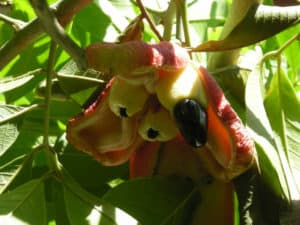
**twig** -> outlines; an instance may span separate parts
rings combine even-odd
[[[56,44],[52,39],[50,48],[48,64],[46,72],[47,72],[46,83],[45,104],[44,125],[44,129],[43,144],[45,148],[45,151],[47,158],[49,168],[53,171],[57,171],[58,169],[57,161],[56,157],[57,157],[54,152],[53,153],[49,143],[49,129],[50,111],[50,107],[52,84],[52,80],[53,68],[55,61],[55,55],[57,45]]]
[[[189,30],[188,18],[187,11],[187,5],[186,0],[181,0],[180,3],[180,9],[182,18],[183,28],[185,39],[185,44],[188,46],[192,45],[191,44]]]
[[[13,18],[0,13],[0,20],[1,20],[6,23],[11,25],[15,30],[15,31],[19,31],[20,30],[24,27],[25,27],[26,24],[27,23],[21,20],[15,19]]]
[[[300,31],[299,33],[295,35],[287,41],[277,50],[272,51],[265,54],[260,61],[260,68],[262,68],[262,65],[264,62],[266,60],[273,57],[277,57],[281,55],[284,50],[289,47],[292,43],[298,39],[299,39],[300,35]]]
[[[61,25],[60,25],[53,12],[51,12],[45,0],[32,0],[30,1],[36,13],[40,20],[45,31],[52,37],[54,41],[58,44],[71,55],[74,60],[79,68],[82,70],[86,70],[87,68],[87,64],[85,56],[84,50],[79,47],[66,33]]]
[[[171,0],[167,9],[164,13],[162,17],[163,24],[164,28],[163,37],[164,40],[169,41],[171,40],[173,24],[175,16],[176,15],[177,15],[176,11],[177,9],[175,0]]]
[[[156,27],[153,22],[150,18],[141,0],[137,0],[136,2],[142,14],[142,15],[147,21],[152,30],[160,41],[163,41],[163,38],[162,37],[156,28]]]
[[[176,39],[179,40],[181,39],[181,20],[182,18],[181,11],[178,5],[177,4],[176,2],[175,6],[176,4]]]
[[[32,43],[43,33],[43,29],[39,20],[36,18],[27,24],[26,26],[16,33],[14,37],[0,47],[0,70],[11,60],[21,52],[25,48]],[[53,6],[56,17],[62,26],[66,26],[73,16],[85,6],[93,0],[62,0]]]
[[[51,41],[48,64],[46,72],[47,75],[46,80],[46,87],[45,100],[44,105],[45,103],[44,128],[44,146],[49,146],[48,138],[49,134],[49,125],[50,109],[50,105],[52,85],[52,81],[53,67],[55,61],[56,43],[55,45],[54,41]]]

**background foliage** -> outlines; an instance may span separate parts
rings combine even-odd
[[[185,180],[155,177],[128,181],[128,164],[115,167],[103,167],[88,156],[76,150],[65,141],[65,130],[67,121],[81,111],[81,106],[102,82],[92,73],[86,75],[92,79],[75,76],[76,68],[65,51],[58,47],[54,61],[54,71],[58,74],[52,82],[52,92],[50,97],[46,87],[47,70],[51,40],[49,36],[44,34],[37,39],[0,70],[0,220],[1,224],[30,224],[34,225],[53,224],[73,225],[78,224],[136,224],[136,220],[143,224],[178,224],[179,218],[193,189],[192,185]],[[281,220],[294,220],[300,197],[300,100],[300,80],[299,76],[300,48],[299,38],[300,26],[295,26],[256,44],[249,44],[241,50],[239,59],[232,65],[215,66],[211,61],[218,53],[199,52],[193,54],[194,60],[209,68],[222,87],[229,100],[249,128],[256,142],[259,163],[262,180],[267,192],[284,202],[293,206],[290,211],[283,211]],[[91,3],[77,13],[66,28],[67,32],[74,41],[82,47],[97,41],[116,41],[120,34],[140,12],[135,2],[127,0],[99,0]],[[218,39],[229,14],[232,1],[226,0],[217,1],[187,1],[187,9],[190,45],[197,46],[205,41]],[[0,2],[0,12],[20,20],[15,22],[21,26],[36,17],[29,1],[15,0],[11,7],[5,6],[5,1]],[[158,30],[163,33],[166,22],[164,16],[168,6],[167,1],[143,1]],[[18,32],[11,25],[0,20],[0,46],[2,46]],[[157,42],[158,38],[145,21],[144,42]],[[184,32],[176,34],[174,26],[170,37],[187,41]],[[241,23],[240,28],[228,32],[236,37],[236,31],[246,32],[250,27]],[[52,159],[62,167],[61,174],[54,170]],[[254,207],[259,208],[259,204],[254,198]],[[239,43],[243,43],[246,38],[242,35]],[[273,4],[270,0],[264,4]],[[49,99],[45,106],[45,97]],[[265,221],[258,224],[270,224]],[[248,220],[241,219],[242,224]]]

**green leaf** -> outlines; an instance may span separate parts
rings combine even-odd
[[[102,74],[96,71],[90,70],[86,71],[83,75],[75,75],[78,73],[78,69],[75,63],[71,60],[63,67],[57,75],[60,87],[62,88],[66,95],[70,97],[82,106],[86,101],[94,92],[97,88],[104,89],[106,84],[105,80],[101,79]]]
[[[66,206],[69,220],[71,225],[96,225],[100,224],[111,225],[136,225],[137,221],[129,216],[125,213],[117,209],[110,206],[97,204],[93,203],[94,204],[87,202],[72,192],[67,189],[64,189],[64,193],[65,201]]]
[[[20,0],[16,0],[15,2],[14,0],[14,5],[12,13],[12,16],[23,20],[26,21],[35,17],[35,14],[29,2]]]
[[[245,86],[249,72],[249,70],[244,69],[237,66],[229,66],[218,70],[215,70],[212,74],[213,76],[217,81],[223,90],[225,94],[229,93],[237,99],[240,103],[244,103],[245,91]]]
[[[0,92],[5,92],[10,91],[23,85],[30,81],[33,77],[33,75],[32,74],[28,74],[30,75],[15,77],[17,78],[10,78],[4,79],[0,81]]]
[[[282,71],[279,74],[275,74],[273,78],[265,100],[265,104],[268,115],[274,134],[277,147],[280,152],[280,159],[283,166],[292,200],[300,198],[300,123],[300,102],[294,90],[292,85],[286,75]]]
[[[47,221],[45,201],[44,194],[44,186],[42,180],[33,180],[17,188],[10,192],[0,195],[0,218],[1,224],[6,225],[42,225],[46,225]]]
[[[163,224],[169,224],[171,219],[178,216],[176,213],[180,204],[185,201],[189,193],[192,193],[192,184],[182,179],[176,179],[157,177],[153,178],[148,178],[136,179],[125,182],[107,192],[102,199],[124,210],[134,217],[144,225]]]
[[[300,69],[300,53],[299,55],[300,49],[300,45],[299,41],[294,41],[286,50],[285,48],[284,54],[287,60],[289,67],[289,72],[288,74],[292,82],[292,83],[296,82],[298,74],[298,72]],[[296,26],[291,28],[283,32],[276,36],[279,46],[281,46],[288,41],[292,37],[300,32],[300,24]]]
[[[102,40],[104,37],[106,33],[107,28],[111,23],[111,18],[104,14],[104,12],[94,3],[90,3],[92,4],[89,4],[78,13],[75,16],[71,25],[71,34],[75,40],[76,40],[82,45],[80,46],[85,46],[91,43]]]
[[[86,101],[95,91],[98,88],[104,89],[105,85],[105,82],[101,80],[93,78],[82,76],[72,75],[60,74],[58,75],[59,83],[60,85],[66,94],[76,101],[79,105],[83,105]]]
[[[128,179],[128,164],[119,165],[121,166],[107,167],[103,166],[92,158],[92,157],[83,152],[79,151],[72,146],[68,144],[64,134],[63,136],[59,138],[55,145],[55,150],[58,152],[59,160],[70,173],[74,179],[82,185],[86,189],[90,191],[99,195],[103,194],[109,188],[108,184],[109,182],[118,178],[124,179]],[[92,172],[94,176],[86,176]],[[77,166],[80,165],[80,167]],[[97,182],[94,181],[97,180]]]
[[[0,105],[0,124],[2,124],[10,121],[20,116],[21,116],[30,111],[37,108],[39,106],[35,104],[27,107],[16,106],[12,105]]]
[[[0,81],[0,92],[4,92],[11,91],[22,86],[26,84],[33,79],[34,75],[39,72],[41,72],[41,70],[39,69],[37,70],[28,72],[28,73],[15,77],[7,77],[1,80]]]
[[[45,63],[48,59],[48,53],[47,48],[48,50],[50,38],[47,36],[43,36],[34,42],[36,43],[30,45],[19,54],[19,57],[17,57],[8,64],[5,68],[0,71],[0,76],[2,75],[7,76],[7,74],[22,74],[26,71],[31,71],[43,67]],[[11,91],[8,91],[4,94],[7,102],[10,103],[16,101],[16,100],[25,96],[25,94],[28,99],[32,100],[32,96],[27,95],[32,92],[45,77],[45,74],[40,74],[39,76],[35,76],[29,81],[23,85]]]
[[[85,74],[85,76],[74,75],[68,74],[61,74],[61,73],[57,75],[61,85],[68,94],[72,94],[71,95],[81,91],[89,88],[96,87],[101,86],[99,85],[105,86],[105,81],[95,78],[87,76],[89,74]]]
[[[194,43],[202,43],[208,39],[209,31],[210,28],[216,28],[223,26],[226,20],[228,11],[225,0],[221,0],[217,1],[193,1],[188,7],[188,17],[191,29],[190,36]],[[199,13],[199,9],[201,9],[201,13]],[[214,29],[213,33],[217,33]]]
[[[83,189],[69,176],[65,170],[63,170],[64,178],[63,176],[64,192],[64,197],[68,218],[71,225],[96,225],[100,224],[109,225],[136,225],[137,221],[133,218],[121,210],[110,205],[105,203],[96,197],[87,192]]]
[[[245,98],[246,106],[246,114],[247,126],[251,134],[254,139],[256,144],[256,148],[258,156],[258,162],[261,174],[263,180],[274,192],[277,196],[281,196],[284,194],[288,200],[288,188],[287,184],[285,180],[285,175],[282,169],[279,157],[276,147],[271,126],[264,107],[263,101],[263,97],[264,89],[262,83],[262,77],[260,73],[260,68],[257,66],[250,74],[246,86]]]
[[[29,127],[26,126],[24,130],[23,127],[23,123],[19,134],[19,135],[17,139],[9,149],[0,158],[0,165],[1,167],[8,164],[13,161],[13,160],[29,153],[33,148],[33,146],[37,146],[41,144],[42,144],[42,140],[39,134],[36,133],[32,127],[28,126]],[[26,121],[25,119],[24,122]]]
[[[217,41],[208,41],[201,44],[194,48],[193,47],[193,51],[219,51],[230,50],[239,48],[253,44],[266,39],[298,23],[299,23],[299,18],[300,6],[285,7],[269,6],[261,5],[257,4],[253,4],[253,6],[249,8],[246,15],[241,19],[224,39]]]
[[[47,62],[48,58],[48,51],[50,38],[47,36],[43,36],[39,38],[34,42],[34,43],[30,45],[20,53],[16,60],[13,60],[13,63],[10,63],[2,70],[0,72],[1,75],[14,74],[22,74],[26,71],[30,71],[39,68],[43,67],[44,63]],[[36,76],[39,77],[41,76]]]
[[[4,154],[9,148],[16,140],[19,134],[19,130],[16,123],[7,123],[5,124],[0,125],[0,156]]]
[[[32,164],[33,158],[35,151],[33,151],[27,155],[21,155],[12,159],[12,160],[2,165],[0,165],[0,194],[13,189],[18,186],[28,181],[32,178]]]
[[[23,161],[25,156],[23,155],[19,157],[18,157],[11,161],[5,164],[0,166],[0,193],[2,193],[4,189],[14,175],[15,174],[16,174],[20,167]]]
[[[49,179],[50,186],[48,190],[48,192],[50,192],[51,199],[52,201],[47,202],[51,204],[47,209],[48,219],[50,214],[53,217],[49,217],[54,219],[56,223],[52,224],[55,225],[70,225],[67,214],[66,209],[64,198],[63,188],[63,184],[58,181],[58,180],[54,178],[50,178],[52,179]]]
[[[112,40],[113,36],[111,35],[114,33],[112,28],[113,28],[119,33],[124,30],[129,23],[128,20],[132,20],[138,15],[134,12],[133,5],[129,0],[117,0],[113,1],[103,0],[102,1],[98,1],[99,6],[108,17],[111,18],[111,21],[113,25],[108,32],[105,37],[106,40]],[[115,15],[112,18],[111,15]]]

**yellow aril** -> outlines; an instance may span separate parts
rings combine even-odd
[[[115,114],[120,117],[129,117],[142,110],[147,99],[149,95],[143,85],[135,85],[121,79],[115,78],[110,88],[109,95],[109,106],[110,108],[114,113]]]
[[[157,96],[161,104],[167,109],[172,112],[175,105],[181,100],[187,98],[193,99],[199,102],[201,105],[206,106],[207,102],[206,96],[203,87],[201,80],[199,76],[199,72],[195,65],[190,63],[181,71],[163,70],[159,71],[158,79],[155,87]]]
[[[156,111],[155,112],[152,108],[147,112],[140,124],[139,131],[140,136],[144,139],[150,141],[166,141],[170,140],[175,137],[178,133],[179,132],[171,115],[165,108],[161,107]]]

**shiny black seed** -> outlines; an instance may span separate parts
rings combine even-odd
[[[127,111],[126,108],[122,107],[119,108],[119,113],[121,117],[128,117]]]
[[[178,127],[182,135],[188,143],[194,147],[201,147],[206,144],[207,138],[207,115],[204,107],[201,106],[196,100],[192,99],[183,99],[175,105],[173,113]]]
[[[153,139],[155,139],[159,134],[159,132],[158,131],[151,128],[149,128],[147,132],[147,134],[148,138]]]

